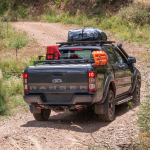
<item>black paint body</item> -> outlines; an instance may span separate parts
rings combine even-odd
[[[120,47],[116,47],[110,44],[109,45],[95,46],[77,46],[63,47],[59,47],[59,50],[67,50],[71,48],[75,49],[79,48],[85,50],[89,49],[90,50],[103,50],[107,53],[109,61],[107,65],[102,66],[98,66],[94,65],[94,61],[92,62],[79,62],[81,63],[75,61],[66,63],[57,63],[57,61],[54,61],[55,62],[50,64],[46,63],[41,65],[30,66],[26,68],[24,72],[28,73],[28,82],[29,92],[25,92],[24,98],[25,102],[31,105],[42,105],[51,107],[52,106],[66,106],[71,107],[74,105],[83,105],[100,104],[104,103],[106,98],[108,89],[110,88],[113,90],[116,100],[131,95],[135,87],[136,82],[137,78],[140,74],[139,70],[135,67],[133,63],[128,64],[128,56],[126,52]],[[88,71],[97,71],[96,84],[96,92],[89,92],[88,87]],[[110,55],[108,52],[109,48],[119,52],[123,58],[125,62],[119,62],[116,54],[116,62],[112,63],[110,60]],[[59,79],[59,83],[53,83],[53,79]]]

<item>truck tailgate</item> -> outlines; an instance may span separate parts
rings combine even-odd
[[[88,76],[87,72],[88,68],[87,64],[80,65],[76,64],[61,64],[57,65],[48,65],[30,66],[28,69],[28,81],[29,93],[72,93],[88,93]]]

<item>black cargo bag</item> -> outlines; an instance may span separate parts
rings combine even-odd
[[[89,28],[77,29],[73,30],[69,30],[68,35],[68,42],[77,41],[89,41],[98,40],[102,40],[107,41],[107,37],[105,32],[102,31],[95,28],[87,27]]]

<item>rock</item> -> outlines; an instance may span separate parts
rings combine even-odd
[[[97,143],[95,143],[95,147],[99,147],[99,144]]]

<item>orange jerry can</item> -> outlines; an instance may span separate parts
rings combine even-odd
[[[107,54],[103,51],[93,51],[92,53],[94,60],[97,66],[98,65],[106,65],[108,62],[108,58]]]

